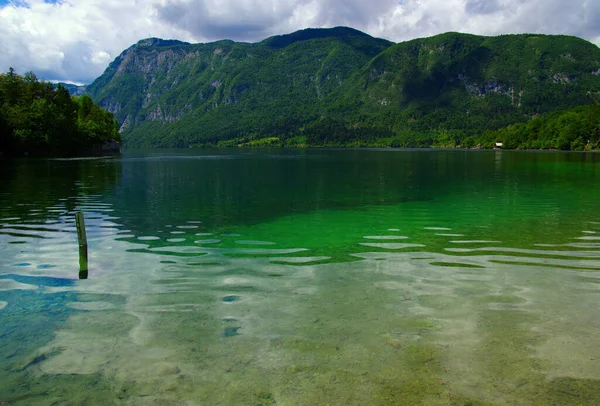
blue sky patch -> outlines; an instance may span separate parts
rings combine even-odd
[[[0,0],[0,7],[4,7],[8,5],[12,5],[29,8],[28,7],[28,5],[26,1],[22,0]],[[59,3],[63,0],[44,0],[45,3],[55,4]]]

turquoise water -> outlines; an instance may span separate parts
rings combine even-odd
[[[223,404],[338,405],[597,404],[600,398],[600,210],[600,157],[596,154],[554,152],[413,150],[170,150],[161,151],[131,151],[116,159],[26,160],[2,164],[0,176],[0,401],[21,405],[81,404]],[[79,280],[75,211],[85,212],[90,256],[89,279]]]

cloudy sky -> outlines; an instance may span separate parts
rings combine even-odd
[[[0,70],[5,73],[11,65],[20,73],[32,71],[45,80],[59,80],[83,83],[89,83],[103,72],[107,65],[126,48],[142,38],[153,37],[176,39],[192,42],[207,42],[225,38],[242,41],[257,41],[275,34],[282,34],[309,27],[351,26],[373,35],[398,42],[414,38],[452,31],[489,35],[526,32],[576,35],[600,45],[600,0],[595,0],[0,0]]]

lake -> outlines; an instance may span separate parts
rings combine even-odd
[[[122,157],[95,159],[30,159],[2,163],[0,176],[0,401],[13,405],[91,404],[389,405],[599,404],[600,385],[600,155],[592,153],[436,150],[283,150],[188,150],[127,151]],[[85,214],[89,247],[89,278],[79,280],[78,247],[74,215],[78,210]]]

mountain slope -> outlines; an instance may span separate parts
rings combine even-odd
[[[308,29],[286,36],[273,37],[256,44],[222,41],[206,44],[163,44],[158,40],[144,40],[128,49],[111,64],[105,73],[86,89],[92,97],[113,113],[122,124],[121,129],[129,145],[184,146],[203,140],[237,137],[241,132],[249,134],[260,132],[266,127],[316,116],[315,106],[326,96],[332,93],[354,73],[361,69],[372,57],[392,44],[387,41],[373,38],[361,32],[346,28],[327,30]]]
[[[122,53],[87,90],[96,102],[113,113],[120,123],[125,143],[130,146],[175,146],[206,145],[231,140],[233,145],[267,137],[277,137],[280,143],[322,145],[334,145],[367,137],[407,137],[417,132],[428,133],[429,146],[438,138],[450,137],[456,145],[465,137],[529,120],[534,114],[555,111],[592,103],[600,87],[600,50],[595,45],[575,37],[536,35],[510,35],[490,37],[451,33],[394,44],[345,27],[329,29],[309,29],[270,38],[255,44],[224,41],[205,44],[193,44],[155,39],[143,40]]]
[[[415,40],[394,45],[369,62],[347,92],[341,106],[359,116],[375,117],[380,126],[385,122],[394,131],[410,128],[421,130],[440,128],[474,130],[494,128],[525,119],[527,115],[563,109],[594,102],[586,93],[600,91],[600,50],[595,45],[575,37],[534,35],[509,35],[494,37],[485,37],[453,33],[448,33],[429,38]]]

